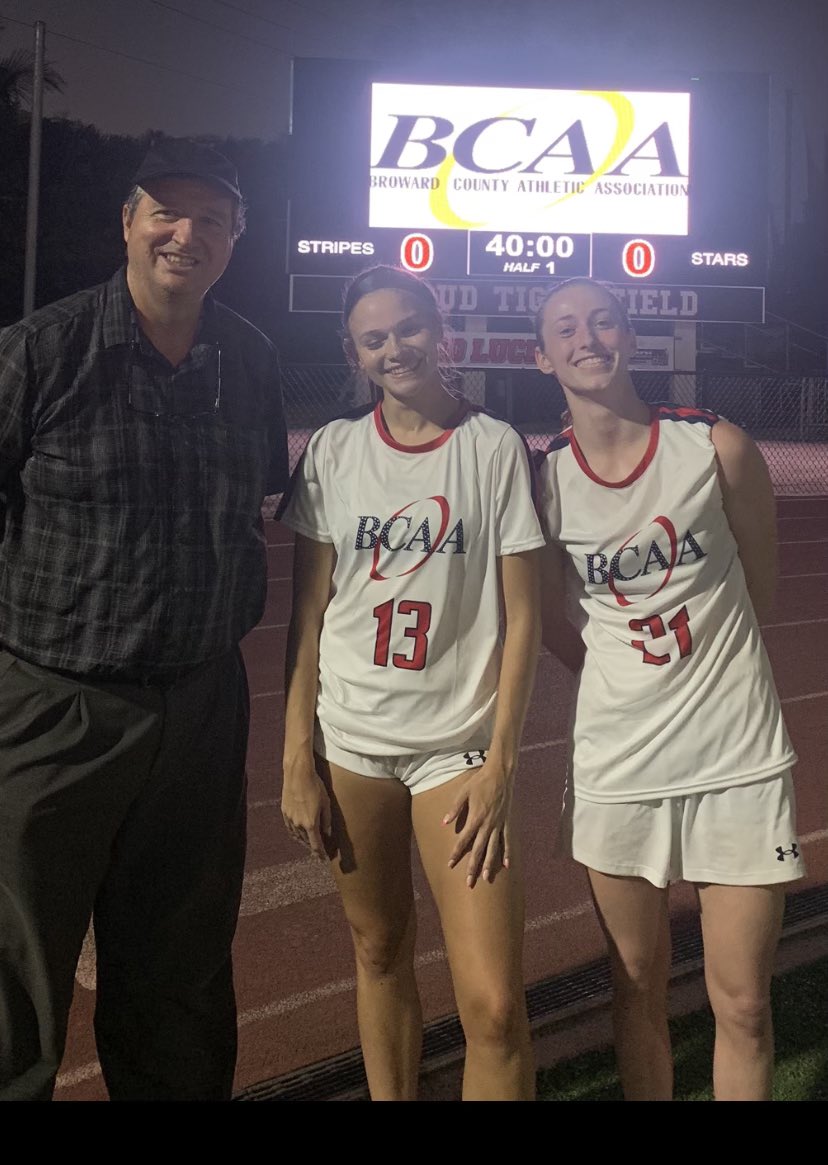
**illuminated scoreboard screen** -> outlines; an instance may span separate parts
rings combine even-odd
[[[294,62],[291,177],[287,248],[291,311],[339,312],[346,279],[376,262],[398,265],[426,276],[448,314],[507,318],[531,314],[548,288],[566,277],[590,276],[614,285],[633,317],[696,321],[761,322],[764,318],[768,225],[767,186],[768,78],[752,75],[688,78],[673,87],[563,88],[402,81],[375,64],[300,59]]]

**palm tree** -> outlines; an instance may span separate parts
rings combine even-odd
[[[0,59],[0,114],[18,115],[24,107],[30,106],[33,95],[34,81],[34,51],[25,49],[17,49]],[[63,89],[64,81],[61,75],[47,62],[44,66],[44,90],[59,92]]]

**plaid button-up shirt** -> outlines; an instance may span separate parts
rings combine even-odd
[[[231,649],[261,618],[266,592],[266,556],[261,514],[262,497],[283,490],[289,473],[276,350],[256,328],[207,296],[197,341],[186,360],[175,370],[139,333],[123,269],[108,282],[57,302],[0,332],[0,645],[32,663],[96,677],[153,677],[199,664]]]

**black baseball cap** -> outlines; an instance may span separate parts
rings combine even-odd
[[[159,139],[150,146],[133,179],[133,185],[144,187],[149,181],[169,177],[186,177],[197,178],[217,185],[237,199],[242,200],[236,168],[226,157],[211,147],[186,139]]]

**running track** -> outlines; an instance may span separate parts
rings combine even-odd
[[[236,972],[240,1025],[240,1049],[236,1085],[239,1090],[299,1069],[357,1046],[351,945],[329,873],[285,835],[278,806],[281,748],[284,646],[290,606],[292,549],[290,531],[268,521],[269,595],[264,619],[244,643],[252,694],[252,729],[249,755],[250,839],[245,890],[236,943]],[[828,814],[825,789],[828,734],[828,497],[779,500],[781,580],[775,609],[763,630],[793,742],[798,752],[797,781],[800,837],[809,874],[797,890],[828,881]],[[565,727],[571,682],[563,667],[543,652],[524,736],[517,804],[523,834],[527,880],[526,984],[589,962],[604,952],[580,867],[550,855],[562,789]],[[94,998],[94,952],[88,943],[80,963],[66,1055],[55,1094],[57,1100],[106,1100],[91,1033]],[[455,1011],[438,923],[425,881],[414,859],[419,900],[418,971],[426,1022]],[[695,909],[691,890],[682,884],[673,889],[672,914]]]

